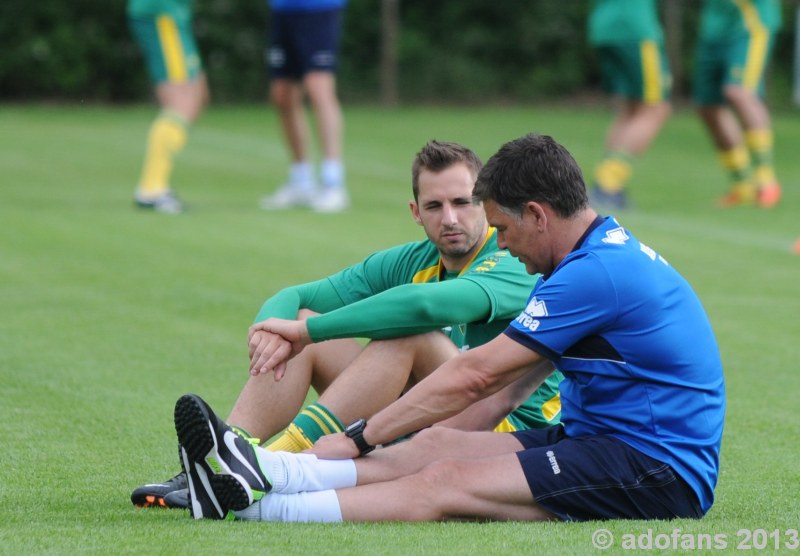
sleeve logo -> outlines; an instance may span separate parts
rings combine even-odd
[[[524,312],[529,316],[534,318],[539,317],[547,316],[548,314],[546,306],[544,301],[540,301],[534,296],[530,301],[527,306]]]
[[[547,316],[548,314],[545,302],[539,300],[534,296],[529,302],[525,310],[514,320],[518,323],[531,331],[536,331],[540,324],[538,318]]]
[[[630,238],[622,227],[617,228],[613,229],[606,232],[606,237],[602,239],[603,242],[609,244],[624,245]]]

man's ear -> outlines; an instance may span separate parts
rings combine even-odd
[[[409,206],[413,218],[416,223],[421,226],[422,224],[418,204],[413,200],[409,202]]]
[[[547,213],[542,204],[531,201],[526,203],[525,210],[534,220],[537,230],[542,231],[546,229],[548,220]]]

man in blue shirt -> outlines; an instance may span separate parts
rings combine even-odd
[[[343,115],[336,91],[336,74],[343,10],[347,0],[269,0],[271,12],[271,39],[266,54],[266,60],[270,73],[270,96],[279,113],[282,129],[291,159],[288,182],[260,202],[264,210],[280,210],[296,207],[309,207],[319,212],[338,212],[346,209],[349,205],[342,154]],[[313,109],[318,130],[321,160],[318,176],[311,160],[310,127],[306,118],[303,101],[306,95]]]
[[[711,507],[717,479],[725,408],[723,370],[714,334],[700,301],[684,278],[658,253],[638,240],[612,217],[600,217],[589,205],[580,168],[565,148],[549,137],[533,134],[505,144],[481,170],[473,194],[483,203],[489,223],[497,229],[498,243],[525,264],[527,272],[543,274],[522,313],[494,340],[449,360],[395,402],[369,419],[356,421],[339,434],[321,438],[310,454],[269,453],[239,440],[200,398],[187,394],[176,403],[175,424],[190,472],[210,475],[211,481],[198,482],[192,500],[222,509],[219,516],[268,521],[333,521],[436,520],[466,517],[519,520],[669,519],[702,517]],[[408,442],[372,452],[373,447],[441,421],[525,375],[544,380],[556,365],[566,376],[561,384],[562,424],[544,429],[503,434],[457,431],[439,426],[423,430]],[[299,336],[290,340],[300,346],[310,340]]]

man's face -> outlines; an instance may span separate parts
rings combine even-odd
[[[419,192],[417,202],[411,201],[412,213],[418,224],[422,225],[428,238],[436,245],[448,270],[460,270],[459,265],[465,264],[481,246],[488,228],[482,205],[473,203],[472,192],[476,178],[464,163],[457,163],[442,171],[437,173],[426,170],[421,171],[418,180]]]
[[[537,220],[534,213],[526,210],[520,218],[501,210],[494,201],[485,201],[484,206],[489,224],[497,229],[497,242],[499,247],[506,249],[521,262],[525,265],[528,274],[545,273],[552,271],[552,267],[547,261],[549,251],[539,240],[543,235],[536,232]]]

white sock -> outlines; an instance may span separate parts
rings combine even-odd
[[[357,476],[355,462],[351,460],[322,460],[311,454],[280,452],[273,452],[257,446],[255,450],[262,470],[272,482],[272,492],[286,494],[310,491],[318,491],[356,486]]]
[[[332,159],[325,159],[322,163],[320,169],[320,176],[321,182],[324,188],[340,188],[344,186],[344,168],[343,164],[340,160]]]
[[[334,490],[325,490],[317,492],[304,492],[293,494],[282,494],[270,493],[257,502],[245,509],[234,513],[238,519],[254,521],[303,522],[342,522],[342,516],[338,498]]]
[[[293,163],[290,167],[289,174],[289,183],[300,189],[313,189],[315,182],[314,178],[313,167],[311,163],[307,161]]]

